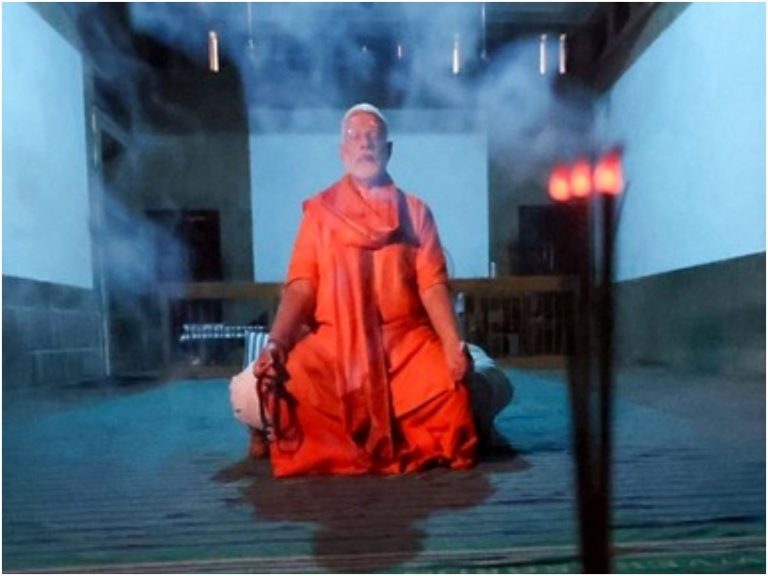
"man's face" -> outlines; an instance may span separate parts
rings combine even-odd
[[[343,131],[341,149],[341,157],[348,173],[356,180],[365,184],[374,184],[385,173],[391,150],[391,143],[387,142],[386,130],[380,121],[375,115],[365,112],[360,112],[348,118]]]

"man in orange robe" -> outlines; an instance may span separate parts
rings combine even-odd
[[[459,336],[448,289],[445,259],[433,218],[427,204],[397,188],[385,170],[392,151],[383,114],[374,107],[363,103],[350,109],[342,121],[341,157],[347,172],[341,180],[304,203],[304,214],[291,260],[280,305],[267,345],[253,366],[253,376],[269,384],[285,373],[289,403],[263,398],[263,413],[279,427],[268,448],[275,476],[321,474],[404,473],[442,464],[460,470],[474,465],[478,442],[465,383],[470,369],[469,355]],[[259,434],[255,432],[252,441],[258,444]]]

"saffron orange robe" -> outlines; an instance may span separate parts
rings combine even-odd
[[[316,305],[310,329],[296,344],[287,360],[287,389],[296,400],[292,414],[282,414],[281,419],[296,424],[300,432],[298,439],[274,442],[270,453],[275,476],[315,473],[351,474],[407,472],[438,464],[464,469],[474,464],[477,440],[466,387],[452,380],[440,342],[420,298],[420,293],[447,280],[445,259],[433,218],[425,203],[397,189],[392,182],[378,192],[374,201],[363,199],[348,176],[304,203],[304,213],[285,283],[308,279],[316,290]]]

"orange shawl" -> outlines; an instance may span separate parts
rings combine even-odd
[[[399,209],[402,194],[391,181],[377,190],[375,200],[365,199],[356,188],[351,178],[347,176],[336,185],[307,203],[307,209],[321,211],[317,215],[330,225],[333,271],[327,281],[332,282],[336,343],[335,378],[342,420],[351,437],[375,459],[390,459],[393,454],[390,396],[382,337],[382,330],[374,290],[374,251],[395,239],[399,231]]]

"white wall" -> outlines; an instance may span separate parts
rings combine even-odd
[[[626,280],[765,251],[765,120],[765,4],[691,4],[647,49],[615,85],[606,98],[602,119],[611,134],[626,144],[625,169],[628,182],[618,233],[617,256],[617,280]]]
[[[450,276],[457,278],[486,277],[488,269],[488,199],[487,136],[475,118],[466,125],[456,122],[456,113],[388,112],[394,149],[389,171],[400,188],[421,198],[429,204],[435,216],[442,241],[448,255]],[[302,201],[325,188],[340,178],[344,170],[339,157],[339,123],[343,110],[320,118],[316,122],[321,128],[263,133],[254,128],[250,139],[255,279],[259,281],[283,281],[300,220]]]
[[[2,75],[3,111],[3,274],[24,278],[88,288],[93,286],[85,130],[82,62],[79,53],[60,36],[28,4],[8,3],[3,5]]]

